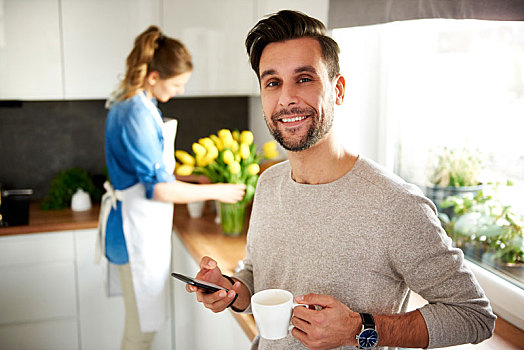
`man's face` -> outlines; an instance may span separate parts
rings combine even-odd
[[[259,70],[260,76],[262,107],[267,125],[274,138],[288,151],[301,151],[309,148],[322,139],[331,130],[334,114],[335,85],[328,77],[328,71],[323,59],[320,45],[314,38],[303,38],[268,44],[264,49],[261,56]]]

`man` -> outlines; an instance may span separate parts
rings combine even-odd
[[[347,152],[335,138],[332,131],[335,104],[343,104],[346,79],[339,73],[337,44],[325,34],[325,27],[317,20],[294,11],[282,11],[259,22],[248,34],[246,45],[252,66],[260,81],[262,105],[267,126],[275,138],[287,151],[288,160],[270,168],[261,175],[255,197],[247,239],[245,268],[231,277],[223,276],[215,261],[208,257],[202,259],[197,277],[223,286],[231,290],[206,294],[194,287],[186,286],[188,291],[197,293],[197,300],[216,313],[230,307],[237,311],[250,312],[250,295],[262,289],[279,288],[291,291],[298,302],[317,306],[313,308],[296,308],[291,322],[295,327],[289,336],[280,340],[256,339],[253,347],[261,349],[327,349],[358,345],[362,347],[440,347],[466,343],[478,343],[492,335],[495,317],[482,290],[471,273],[464,265],[461,251],[452,247],[437,218],[434,205],[416,188],[366,158]],[[417,310],[405,313],[410,290],[417,292],[430,303]],[[364,323],[378,341],[365,342]]]

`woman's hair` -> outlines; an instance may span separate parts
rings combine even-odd
[[[157,71],[161,79],[167,79],[186,72],[192,71],[193,67],[190,53],[184,45],[179,40],[163,35],[159,28],[155,26],[150,26],[135,39],[134,46],[127,58],[126,63],[126,73],[117,90],[113,92],[110,100],[117,102],[134,96],[143,88],[146,76],[153,71]]]
[[[260,81],[260,74],[259,70],[260,58],[265,47],[269,44],[275,42],[281,42],[292,39],[310,37],[318,41],[322,50],[322,56],[327,66],[330,79],[334,79],[340,72],[338,56],[340,52],[338,45],[332,38],[326,35],[326,29],[323,23],[316,19],[308,16],[300,12],[288,10],[283,10],[259,21],[250,31],[246,39],[245,44],[252,68],[255,72]]]

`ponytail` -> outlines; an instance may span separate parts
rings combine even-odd
[[[142,90],[144,86],[145,79],[151,71],[157,71],[161,79],[167,79],[186,72],[192,71],[193,67],[190,53],[184,45],[178,40],[164,36],[158,27],[154,26],[150,26],[135,39],[134,46],[127,58],[126,63],[126,73],[117,90],[112,93],[110,98],[105,105],[110,107],[114,102],[118,102],[132,97]]]

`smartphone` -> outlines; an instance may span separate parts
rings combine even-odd
[[[197,279],[177,273],[171,273],[172,276],[177,279],[188,284],[201,288],[211,293],[214,292],[221,290],[225,290],[226,292],[230,291],[228,289],[212,283]]]

